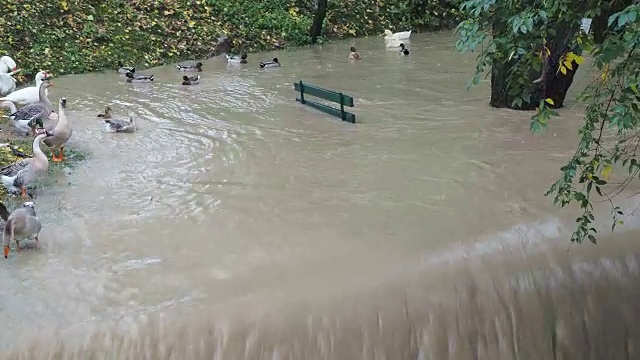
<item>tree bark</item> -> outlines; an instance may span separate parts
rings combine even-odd
[[[579,66],[576,62],[572,62],[571,69],[567,68],[566,75],[559,70],[560,59],[572,50],[570,46],[579,29],[579,25],[575,24],[568,26],[561,24],[556,24],[556,36],[548,41],[546,45],[550,51],[550,55],[544,59],[541,71],[530,70],[528,82],[534,84],[529,101],[525,101],[521,104],[513,103],[514,99],[522,94],[512,94],[508,80],[511,70],[517,63],[517,59],[499,64],[493,64],[491,75],[491,93],[490,106],[497,108],[508,108],[516,110],[533,110],[538,106],[541,100],[549,98],[553,99],[553,105],[547,103],[547,106],[558,108],[562,107],[568,90],[572,84],[574,76]],[[537,49],[530,49],[531,52]]]
[[[327,8],[328,4],[328,0],[317,0],[317,6],[314,17],[312,25],[310,29],[311,43],[317,43],[317,38],[321,36],[323,23],[326,16]]]

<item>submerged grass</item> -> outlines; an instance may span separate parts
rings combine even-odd
[[[10,147],[6,146],[0,147],[0,168],[11,164],[24,158],[16,155],[11,147],[30,157],[33,156],[33,138],[29,137],[19,136],[13,131],[11,122],[6,116],[6,110],[0,108],[0,128],[3,130],[0,134],[0,143],[5,144],[9,144]],[[65,161],[61,163],[49,162],[49,173],[58,173],[62,172],[66,169],[73,169],[81,162],[87,159],[89,154],[81,150],[65,147],[64,153],[65,155]],[[6,202],[9,195],[5,187],[0,185],[0,202]],[[51,152],[44,143],[41,148],[46,156],[51,160]],[[29,187],[29,192],[33,194],[34,186]]]

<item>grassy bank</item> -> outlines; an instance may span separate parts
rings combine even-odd
[[[27,79],[43,68],[57,75],[114,69],[118,60],[143,68],[180,60],[202,58],[209,54],[221,34],[229,35],[236,50],[255,51],[271,49],[276,42],[286,47],[308,45],[310,40],[308,33],[314,13],[313,0],[273,0],[264,2],[243,0],[107,0],[99,2],[87,0],[59,0],[48,2],[26,0],[18,2],[6,2],[0,20],[0,53],[12,56],[23,70],[20,81]],[[459,0],[387,0],[330,0],[324,27],[323,40],[380,34],[386,27],[395,32],[410,29],[431,30],[450,27],[457,21]]]

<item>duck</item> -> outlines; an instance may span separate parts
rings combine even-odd
[[[199,83],[200,77],[199,75],[193,76],[190,77],[185,75],[182,79],[183,79],[182,85],[195,85]]]
[[[5,73],[14,72],[18,71],[16,63],[10,56],[5,55],[5,56],[0,57],[0,73]]]
[[[406,40],[410,38],[412,30],[402,32],[394,33],[393,34],[390,30],[386,29],[382,35],[386,35],[384,39],[389,41],[396,40]]]
[[[350,53],[348,58],[351,60],[360,60],[362,59],[361,55],[357,52],[356,48],[352,46],[350,49],[351,52]]]
[[[98,114],[98,117],[104,118],[105,127],[105,131],[113,133],[132,133],[136,131],[136,127],[132,111],[128,113],[129,120],[119,119],[114,119],[113,117],[111,108],[107,105],[105,108],[104,114]]]
[[[7,101],[0,101],[0,104],[4,104],[5,108],[7,105],[11,111],[10,115],[8,117],[13,121],[15,126],[19,133],[27,135],[35,135],[36,124],[43,128],[43,122],[48,119],[49,119],[52,114],[52,105],[45,94],[45,90],[54,85],[50,82],[46,80],[41,82],[39,90],[39,101],[36,103],[30,104],[17,110],[14,103]]]
[[[270,61],[262,62],[259,63],[260,68],[267,68],[280,67],[281,65],[279,62],[278,58],[274,58]]]
[[[401,47],[400,54],[402,56],[406,56],[410,54],[410,50],[407,48],[406,47],[404,43],[400,43],[400,49]]]
[[[31,87],[26,87],[12,92],[4,97],[0,98],[0,101],[10,101],[19,106],[23,106],[39,102],[40,101],[39,92],[39,88],[43,81],[47,81],[51,80],[52,76],[45,71],[39,71],[35,76],[35,86]],[[48,90],[45,89],[45,96],[48,96]]]
[[[176,66],[179,71],[198,71],[198,72],[202,71],[202,62],[199,62],[194,65],[185,65],[177,64]]]
[[[153,82],[154,80],[154,74],[148,75],[135,75],[131,72],[127,72],[126,75],[127,79],[126,81],[130,83],[135,82],[135,83],[144,82]]]
[[[245,64],[247,63],[247,59],[248,55],[245,53],[244,53],[239,56],[237,55],[233,55],[225,54],[226,58],[228,63]]]
[[[3,247],[5,260],[7,259],[10,253],[10,245],[15,239],[17,251],[21,251],[20,241],[26,239],[34,239],[36,243],[36,248],[39,248],[39,232],[41,231],[42,227],[41,223],[37,217],[35,209],[35,203],[31,201],[24,203],[9,214],[7,218],[3,233]]]
[[[122,60],[118,61],[118,73],[123,74],[130,73],[128,72],[135,73],[135,67],[127,66],[125,66],[123,62],[121,61]]]
[[[16,89],[16,81],[12,76],[17,72],[12,72],[8,73],[0,73],[0,96],[4,97],[5,96],[15,91]]]
[[[64,149],[65,145],[72,135],[73,133],[73,129],[67,118],[65,108],[66,110],[67,99],[63,97],[59,102],[58,121],[53,129],[49,129],[46,131],[52,135],[42,141],[51,149],[53,162],[60,162],[64,160]],[[56,154],[56,149],[58,150],[59,154]]]
[[[0,169],[0,180],[5,188],[12,194],[20,192],[23,199],[27,196],[26,187],[38,177],[47,173],[49,165],[48,160],[44,153],[40,147],[40,142],[53,135],[49,132],[45,130],[40,132],[34,139],[33,144],[33,157],[19,160]]]

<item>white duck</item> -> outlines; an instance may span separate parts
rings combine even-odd
[[[0,73],[0,96],[5,96],[15,91],[16,89],[16,81],[12,76],[17,72],[11,72],[9,73]]]
[[[9,214],[3,233],[3,246],[5,260],[9,256],[11,243],[15,240],[17,250],[21,251],[20,241],[24,239],[35,239],[37,249],[39,246],[39,239],[38,237],[42,227],[41,223],[37,217],[35,209],[35,204],[32,202],[24,202],[21,207],[17,208]]]
[[[388,29],[384,31],[385,38],[384,39],[388,41],[397,40],[407,40],[410,38],[412,30],[402,32],[394,33],[393,33]]]
[[[51,79],[51,76],[45,71],[41,71],[36,74],[35,79],[35,86],[31,87],[26,87],[13,92],[2,98],[0,98],[0,101],[10,101],[17,105],[22,106],[31,104],[39,101],[39,91],[40,85],[42,81]],[[48,90],[45,89],[45,95],[48,96]]]
[[[20,160],[14,163],[0,169],[0,179],[7,190],[11,193],[15,193],[20,192],[23,198],[27,196],[26,187],[39,176],[47,173],[49,165],[47,158],[40,147],[40,142],[44,139],[53,135],[47,131],[44,131],[35,137],[33,144],[33,157]]]
[[[17,66],[14,60],[10,57],[5,55],[0,58],[0,73],[4,73],[15,72],[17,71]]]

